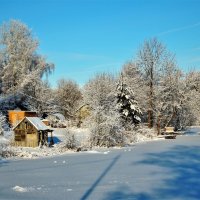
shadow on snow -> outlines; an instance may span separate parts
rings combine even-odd
[[[161,175],[163,183],[162,185],[155,183],[154,187],[150,193],[146,192],[136,193],[135,194],[134,189],[135,188],[131,189],[127,186],[121,187],[112,192],[109,192],[106,194],[104,199],[115,200],[123,199],[123,200],[127,199],[138,200],[160,200],[160,199],[164,200],[169,199],[167,200],[175,199],[184,200],[182,199],[199,200],[200,198],[200,146],[189,146],[179,145],[166,152],[156,153],[147,153],[144,159],[136,163],[131,163],[134,165],[146,165],[159,167],[162,169],[159,175]],[[166,175],[166,169],[170,173]],[[143,190],[145,191],[145,187]]]
[[[97,179],[92,185],[85,193],[80,199],[81,200],[85,200],[89,198],[89,197],[101,181],[111,169],[116,163],[119,159],[120,157],[120,155],[117,155],[112,161],[110,164]]]

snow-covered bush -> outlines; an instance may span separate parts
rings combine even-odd
[[[10,141],[4,137],[0,136],[0,158],[3,157],[3,158],[8,157],[16,155],[15,154],[10,145]]]
[[[88,119],[83,123],[86,124],[87,122],[87,127],[90,128],[91,135],[90,140],[90,146],[107,146],[107,147],[122,144],[121,130],[122,126],[121,125],[121,118],[116,105],[117,105],[115,91],[116,93],[116,80],[113,76],[109,74],[104,73],[102,74],[98,74],[85,85],[83,95],[85,104],[89,105],[90,109],[90,115]]]
[[[125,131],[124,134],[124,139],[126,144],[134,143],[150,140],[157,135],[155,130],[154,129],[150,129],[143,126],[138,126],[140,127],[134,127],[136,128],[131,131]]]
[[[68,130],[66,133],[65,138],[63,142],[63,148],[70,149],[77,149],[78,147],[78,143],[76,139],[75,134],[74,132]]]
[[[98,108],[100,109],[95,111],[91,117],[90,120],[91,125],[90,126],[91,135],[90,140],[90,145],[93,146],[104,146],[109,147],[117,145],[122,145],[123,143],[123,141],[121,129],[122,129],[121,124],[120,117],[119,113],[115,110],[108,110],[106,113],[102,108]]]
[[[6,120],[4,115],[0,112],[0,135],[3,135],[4,131],[4,128]]]

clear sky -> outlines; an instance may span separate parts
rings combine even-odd
[[[56,68],[54,74],[48,77],[53,87],[59,78],[73,79],[82,85],[95,74],[103,71],[117,73],[126,61],[134,58],[138,49],[146,39],[156,37],[164,43],[170,51],[176,54],[177,62],[180,67],[186,71],[190,68],[195,68],[200,70],[200,0],[0,0],[0,24],[11,19],[16,19],[20,20],[26,24],[32,29],[35,36],[39,39],[40,43],[39,52],[47,57],[47,60],[54,63]]]

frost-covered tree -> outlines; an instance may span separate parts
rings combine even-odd
[[[121,130],[122,128],[120,115],[117,109],[116,104],[116,97],[115,93],[116,89],[116,81],[113,76],[109,74],[104,73],[102,74],[98,74],[85,85],[83,93],[84,103],[90,106],[90,116],[88,120],[88,125],[90,128],[92,134],[91,137],[91,145],[106,146],[111,146],[123,143],[122,142],[122,137]]]
[[[155,38],[151,39],[144,42],[143,46],[139,49],[137,57],[137,65],[142,74],[144,81],[144,82],[148,89],[147,88],[146,98],[148,106],[148,111],[147,109],[148,117],[148,124],[149,128],[152,128],[154,124],[155,120],[155,114],[156,100],[155,102],[156,96],[155,91],[160,79],[160,76],[162,67],[166,65],[166,63],[171,56],[166,49],[166,47],[159,41]]]
[[[168,59],[163,66],[161,75],[159,83],[157,86],[155,91],[156,97],[155,101],[156,101],[155,113],[156,117],[156,121],[158,130],[158,135],[160,132],[160,128],[162,128],[166,126],[173,126],[176,128],[180,128],[180,115],[184,108],[184,98],[185,100],[183,89],[183,75],[182,71],[178,68],[175,61],[173,57],[172,56],[170,60],[168,56]]]
[[[27,96],[31,94],[26,94],[27,88],[31,89],[36,82],[40,86],[42,83],[41,79],[44,74],[48,75],[54,69],[54,65],[50,63],[47,63],[45,58],[37,53],[38,44],[38,40],[34,38],[30,29],[26,25],[19,21],[15,20],[11,20],[0,27],[0,95],[1,93],[0,101],[0,109],[5,110],[14,109],[17,107],[24,109],[28,109],[33,105],[28,105]]]
[[[25,96],[24,104],[25,103],[26,103],[29,110],[33,110],[38,112],[41,117],[44,114],[57,112],[58,108],[58,107],[55,101],[55,93],[53,89],[52,90],[48,81],[41,81],[41,79],[36,79],[30,84],[26,85],[22,91],[19,92]]]
[[[109,147],[123,144],[122,126],[121,122],[120,115],[115,107],[116,105],[115,103],[111,102],[110,103],[110,107],[108,110],[103,107],[98,107],[92,112],[90,117],[89,120],[89,126],[91,131],[90,144],[93,146],[104,146]]]
[[[148,99],[146,94],[147,94],[148,89],[146,85],[146,83],[138,66],[135,62],[136,61],[130,61],[124,64],[122,68],[121,74],[123,74],[123,83],[128,86],[127,87],[131,89],[134,94],[134,98],[138,103],[138,105],[141,110],[143,114],[141,116],[142,122],[147,121],[146,118],[147,118],[146,113],[146,112],[148,109],[147,101]]]
[[[0,75],[1,91],[4,93],[15,92],[30,83],[34,80],[42,77],[46,73],[50,73],[53,69],[54,65],[46,62],[45,58],[38,54],[36,51],[38,47],[38,41],[34,38],[30,29],[26,25],[19,21],[15,20],[11,20],[10,22],[3,24],[0,28]]]
[[[184,104],[187,108],[187,116],[185,115],[186,116],[182,119],[185,119],[187,125],[199,125],[200,123],[200,73],[199,71],[195,71],[193,70],[186,74],[185,82],[185,86],[184,91],[186,98],[185,104]]]
[[[63,79],[60,79],[58,82],[58,86],[55,92],[55,99],[59,108],[66,118],[74,118],[75,116],[75,112],[78,108],[78,106],[82,97],[81,91],[78,85],[75,81]]]
[[[43,58],[36,53],[36,50],[38,46],[38,41],[33,38],[31,32],[28,27],[20,22],[12,19],[9,23],[4,23],[1,27],[0,38],[1,52],[1,66],[2,70],[1,73],[2,85],[4,90],[8,90],[14,88],[15,91],[17,86],[21,86],[27,82],[31,82],[30,78],[34,78],[42,75],[46,71],[49,66],[48,65]],[[28,78],[25,76],[28,75]]]
[[[135,98],[135,96],[131,88],[126,85],[123,81],[123,77],[122,76],[120,82],[117,86],[117,104],[125,125],[130,123],[134,125],[136,125],[140,123],[141,122],[141,118],[140,117],[142,113]]]

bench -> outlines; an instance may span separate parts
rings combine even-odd
[[[165,139],[176,139],[177,134],[174,132],[174,127],[165,127],[164,135]]]

